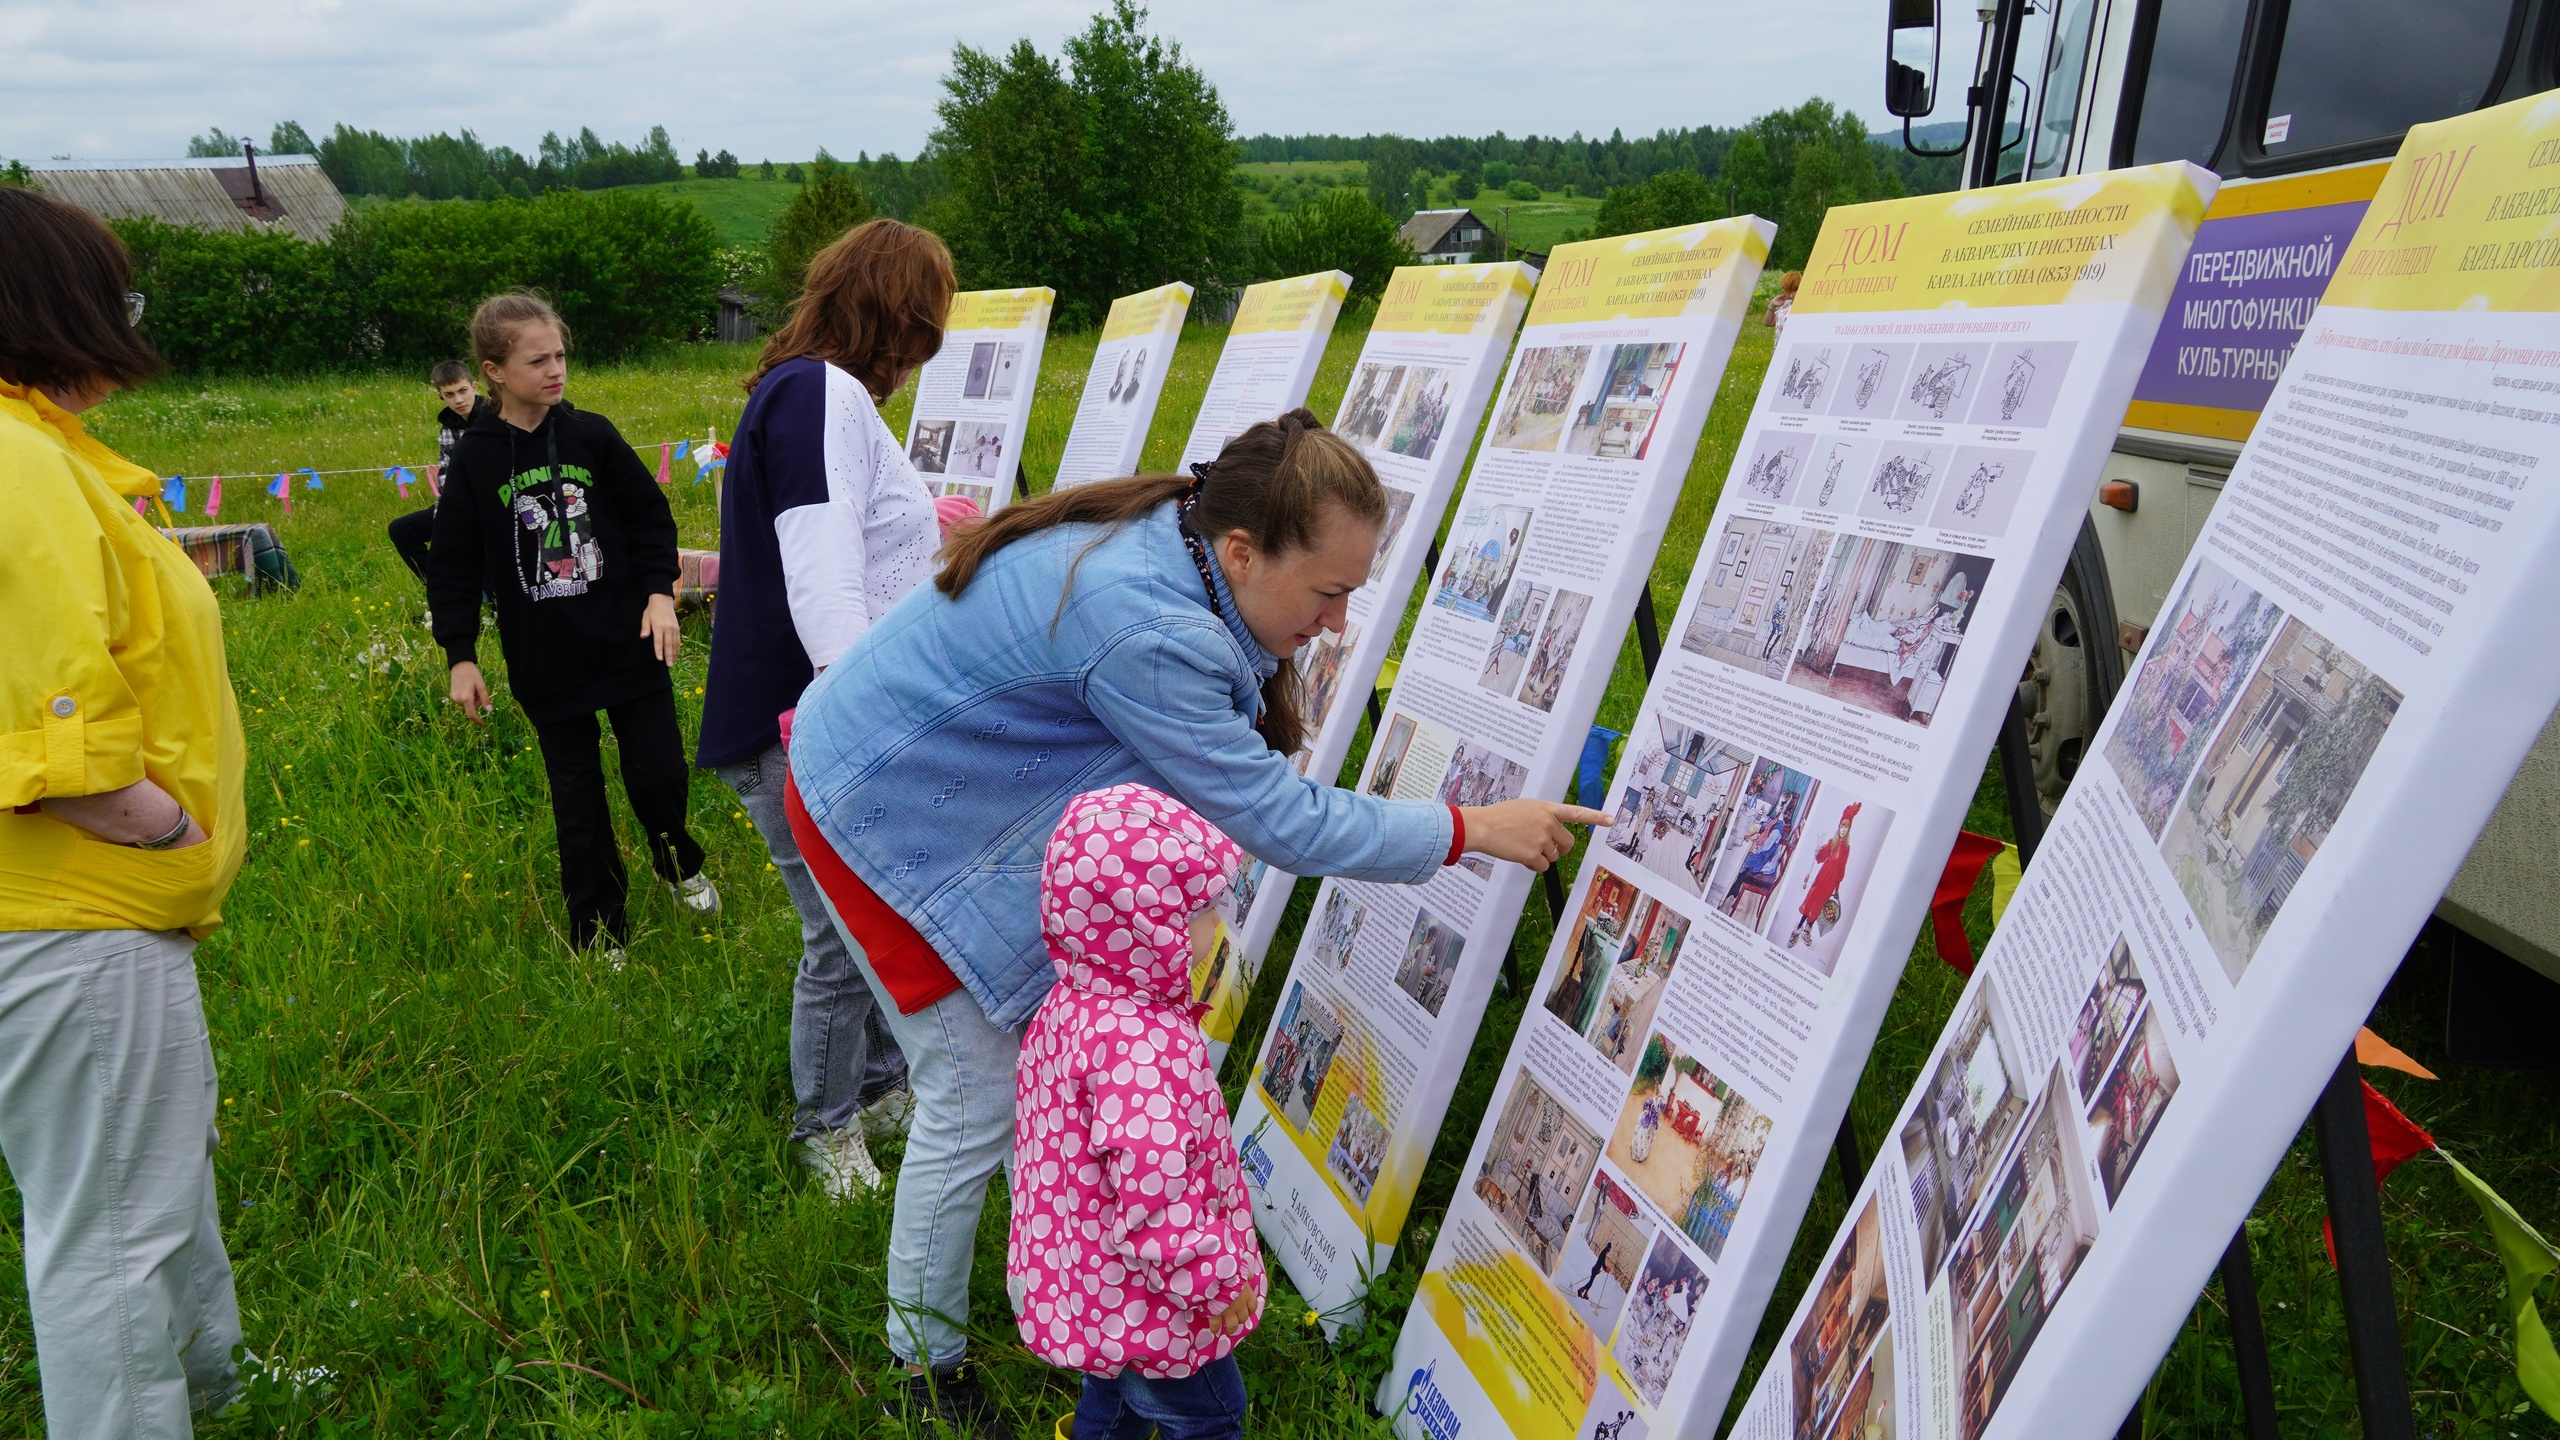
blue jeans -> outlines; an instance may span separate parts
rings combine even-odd
[[[1237,1363],[1231,1354],[1182,1379],[1146,1379],[1132,1370],[1111,1378],[1086,1374],[1071,1428],[1072,1440],[1145,1440],[1151,1428],[1163,1440],[1224,1440],[1241,1436],[1247,1398]]]
[[[968,1291],[979,1225],[991,1179],[1010,1159],[1014,1141],[1016,1071],[1021,1034],[997,1029],[964,988],[912,1015],[902,1015],[822,891],[819,898],[853,962],[872,989],[879,1013],[906,1059],[914,1109],[898,1173],[886,1268],[889,1349],[904,1363],[943,1366],[958,1362],[967,1345]]]
[[[871,989],[853,963],[827,911],[821,892],[799,851],[784,810],[783,788],[788,771],[784,749],[776,744],[751,760],[717,770],[763,839],[801,921],[803,949],[795,979],[790,1039],[790,1067],[795,1096],[794,1141],[852,1125],[859,1110],[905,1082],[907,1063],[884,1021]]]

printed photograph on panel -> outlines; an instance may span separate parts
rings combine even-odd
[[[1078,409],[1080,416],[1088,405],[1103,403],[1117,404],[1122,402],[1124,389],[1135,390],[1130,375],[1132,348],[1111,344],[1098,346],[1079,400]]]
[[[1566,416],[1591,356],[1591,346],[1564,346],[1522,350],[1515,361],[1511,384],[1502,401],[1487,443],[1497,448],[1554,451],[1563,432]]]
[[[1357,624],[1348,624],[1343,632],[1326,631],[1300,653],[1298,671],[1301,690],[1301,712],[1306,733],[1311,738],[1323,725],[1340,691],[1343,667],[1359,640],[1362,630]]]
[[[1866,537],[1841,536],[1824,562],[1803,637],[1787,675],[1788,683],[1913,725],[1928,726],[1937,709],[1993,565],[1986,557]]]
[[[1707,574],[1677,641],[1683,650],[1773,679],[1783,675],[1810,606],[1811,597],[1834,539],[1831,531],[1752,518],[1734,518],[1700,558]]]
[[[1607,1148],[1610,1161],[1711,1259],[1718,1259],[1772,1129],[1772,1119],[1693,1056],[1680,1052],[1658,1031],[1647,1040],[1633,1074],[1635,1080]]]
[[[1638,460],[1645,459],[1661,408],[1681,362],[1684,346],[1676,343],[1613,345],[1603,356],[1600,388],[1577,408],[1564,444],[1565,452],[1607,458]]]
[[[2099,1174],[2109,1207],[2113,1208],[2180,1081],[2156,1010],[2146,1009],[2136,1037],[2108,1078],[2089,1114],[2089,1122],[2099,1133],[2096,1149]]]
[[[1524,585],[1513,589],[1498,621],[1496,635],[1479,678],[1480,686],[1506,696],[1513,695],[1528,664],[1529,656],[1553,591],[1546,586]]]
[[[1818,438],[1808,433],[1772,430],[1753,437],[1745,450],[1749,457],[1740,474],[1741,489],[1749,498],[1775,503],[1788,503],[1793,499],[1806,470],[1806,462]]]
[[[1413,494],[1392,484],[1384,484],[1389,512],[1380,531],[1378,545],[1368,577],[1369,583],[1375,583],[1381,578],[1388,555],[1409,518],[1414,500]]]
[[[1714,909],[1748,931],[1761,930],[1783,873],[1803,838],[1806,820],[1821,787],[1811,776],[1764,757],[1756,762],[1728,829],[1720,854],[1709,874],[1705,895]]]
[[[1575,1435],[1575,1440],[1647,1440],[1648,1428],[1634,1406],[1605,1368],[1598,1375],[1593,1399]],[[1595,1330],[1595,1335],[1606,1335],[1606,1330]]]
[[[2096,1238],[2099,1220],[2080,1146],[2080,1129],[2063,1114],[2066,1094],[2057,1064],[2025,1126],[2021,1142],[1971,1229],[1954,1246],[1948,1263],[1963,1440],[1978,1440],[2051,1312]]]
[[[1563,957],[1564,969],[1544,1002],[1549,1012],[1584,1038],[1623,1073],[1632,1073],[1641,1039],[1649,1033],[1650,1024],[1689,927],[1689,920],[1604,868],[1596,872]]]
[[[1846,347],[1841,360],[1841,373],[1835,386],[1830,411],[1833,415],[1856,419],[1880,420],[1891,416],[1912,358],[1911,345],[1879,345],[1862,343]]]
[[[1345,1030],[1338,1013],[1299,982],[1292,987],[1274,1023],[1273,1035],[1257,1080],[1274,1109],[1298,1131],[1306,1130]]]
[[[1893,1440],[1898,1433],[1896,1414],[1896,1369],[1893,1327],[1888,1323],[1878,1334],[1866,1362],[1840,1402],[1839,1411],[1822,1440]]]
[[[1932,498],[1944,486],[1946,473],[1953,462],[1951,447],[1907,439],[1888,439],[1879,444],[1880,457],[1859,500],[1858,512],[1875,520],[1914,526],[1928,519]]]
[[[971,346],[963,389],[963,397],[971,399],[987,398],[994,376],[999,342],[985,341],[975,343]]]
[[[1883,1337],[1892,1314],[1885,1281],[1879,1197],[1872,1192],[1851,1228],[1819,1275],[1812,1307],[1790,1345],[1788,1360],[1793,1401],[1793,1434],[1797,1440],[1822,1440],[1831,1433],[1834,1421],[1850,1407],[1851,1395],[1870,1353]]]
[[[1493,1212],[1541,1273],[1553,1275],[1562,1256],[1566,1235],[1583,1189],[1591,1177],[1599,1157],[1599,1138],[1526,1070],[1519,1072],[1499,1118],[1482,1165],[1474,1182],[1474,1192]]]
[[[1003,342],[999,346],[994,373],[989,382],[986,394],[988,399],[999,401],[1013,398],[1021,369],[1025,346],[1018,342]]]
[[[992,512],[996,487],[992,484],[958,480],[943,479],[925,482],[928,492],[937,497],[946,495],[966,498],[976,505],[982,515]]]
[[[1836,379],[1841,355],[1849,348],[1835,342],[1791,346],[1781,365],[1773,409],[1789,413],[1811,414],[1821,410]]]
[[[2004,535],[2018,498],[2028,480],[2035,456],[2027,452],[1986,447],[1960,447],[1955,451],[1947,485],[1943,486],[1930,519],[1939,528],[1990,535]]]
[[[2076,1092],[2084,1105],[2093,1103],[2097,1084],[2116,1056],[2119,1047],[2147,996],[2147,985],[2135,963],[2128,942],[2120,935],[2115,941],[2095,983],[2078,1013],[2068,1045],[2067,1065],[2073,1077]]]
[[[1328,889],[1315,922],[1316,938],[1314,954],[1318,962],[1339,971],[1348,966],[1359,932],[1368,917],[1368,906],[1359,902],[1344,885],[1337,883]]]
[[[1251,860],[1242,867],[1232,893],[1232,924],[1239,929],[1248,917],[1262,882],[1269,870],[1267,862]],[[1251,984],[1252,973],[1249,968],[1246,983]]]
[[[1791,957],[1827,976],[1835,971],[1839,953],[1857,916],[1865,888],[1893,820],[1892,812],[1832,784],[1821,786],[1807,809],[1803,844],[1798,846],[1792,870],[1782,882],[1765,935]]]
[[[1238,979],[1234,965],[1235,948],[1229,928],[1222,925],[1218,933],[1218,941],[1205,959],[1195,959],[1192,969],[1191,986],[1194,1001],[1214,1011],[1223,1008],[1228,1000],[1241,998],[1235,994],[1235,983]],[[1210,1027],[1204,1020],[1204,1030]]]
[[[1611,1343],[1611,1353],[1648,1406],[1661,1406],[1708,1284],[1702,1269],[1668,1233],[1657,1235]]]
[[[1457,927],[1436,917],[1430,910],[1419,908],[1395,977],[1395,984],[1431,1015],[1438,1016],[1455,974],[1463,945],[1463,935]]]
[[[1962,421],[1982,385],[1992,346],[1985,342],[1919,345],[1895,412],[1898,419],[1919,422]]]
[[[1969,417],[1976,425],[2010,427],[2042,427],[2048,425],[2075,347],[2073,342],[2039,341],[1998,345],[1989,358],[1986,383],[1980,387]]]
[[[1503,604],[1533,513],[1526,507],[1475,503],[1466,506],[1451,534],[1451,546],[1432,602],[1472,619],[1492,621]]]
[[[1449,368],[1413,366],[1405,381],[1398,407],[1386,430],[1385,448],[1391,453],[1421,460],[1431,459],[1447,423],[1451,383],[1455,372]]]
[[[1649,723],[1641,719],[1632,741],[1633,763],[1615,800],[1612,825],[1601,834],[1601,843],[1696,897],[1702,895],[1707,876],[1748,779],[1752,754],[1742,747],[1678,724],[1658,710]]]
[[[1637,1273],[1656,1232],[1630,1190],[1604,1170],[1598,1171],[1571,1229],[1554,1283],[1594,1336],[1608,1337],[1636,1283]]]
[[[1914,1215],[1921,1235],[1923,1277],[1934,1276],[1950,1242],[1980,1197],[1992,1169],[2008,1145],[2028,1107],[2025,1072],[1994,1016],[2000,1002],[1990,982],[1977,987],[1951,1026],[1948,1044],[1900,1137]]]
[[[2162,854],[2232,983],[2238,984],[2264,936],[2346,805],[2403,699],[2401,693],[2301,621],[2287,619],[2209,747],[2162,840]]]
[[[1336,420],[1336,431],[1344,438],[1367,448],[1382,448],[1382,438],[1406,378],[1407,365],[1371,362],[1360,365]]]
[[[1437,795],[1442,804],[1466,807],[1489,805],[1519,797],[1526,782],[1526,767],[1489,749],[1481,741],[1467,740],[1457,744]],[[1492,862],[1486,857],[1470,853],[1461,857],[1459,863],[1480,878],[1491,878]]]
[[[1420,720],[1401,712],[1390,712],[1385,741],[1373,752],[1372,767],[1364,792],[1386,799],[1428,799],[1437,793],[1457,742],[1455,731],[1434,721]]]
[[[1390,715],[1385,738],[1374,748],[1368,782],[1363,786],[1364,793],[1381,798],[1392,797],[1402,764],[1419,725],[1414,716],[1396,711]]]
[[[984,479],[1000,478],[1003,467],[1005,424],[1000,422],[964,421],[957,424],[947,462],[947,473]]]
[[[1517,699],[1541,712],[1551,712],[1558,701],[1580,633],[1593,603],[1589,595],[1559,589],[1549,607],[1546,623],[1541,631]]]
[[[1810,458],[1805,479],[1796,489],[1795,504],[1808,508],[1839,513],[1853,512],[1864,494],[1863,486],[1873,467],[1874,442],[1847,437],[1819,436]]]
[[[2161,612],[2139,669],[2120,693],[2117,721],[2105,748],[2107,758],[2154,839],[2158,840],[2209,736],[2231,705],[2284,616],[2282,611],[2209,559],[2200,556],[2177,600]]]
[[[1371,1110],[1364,1096],[1348,1096],[1332,1142],[1327,1151],[1327,1168],[1358,1207],[1365,1208],[1384,1158],[1389,1136],[1385,1123]]]
[[[956,422],[945,420],[918,424],[907,455],[911,463],[918,472],[926,474],[939,474],[945,471]]]

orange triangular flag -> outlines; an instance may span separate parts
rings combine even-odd
[[[2360,1065],[2390,1068],[2431,1080],[2439,1079],[2436,1074],[2367,1028],[2360,1028],[2355,1038],[2355,1058]]]

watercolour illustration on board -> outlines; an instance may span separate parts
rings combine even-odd
[[[2107,759],[2155,841],[2161,837],[2180,793],[2195,770],[2206,742],[2234,701],[2284,617],[2283,612],[2209,558],[2199,556],[2177,601],[2162,612],[2140,666],[2117,701],[2121,709],[2105,749]]]
[[[1774,1125],[1770,1116],[1694,1056],[1683,1053],[1658,1031],[1647,1040],[1634,1071],[1634,1082],[1610,1139],[1607,1157],[1671,1222],[1712,1259],[1720,1257]]]
[[[1703,894],[1708,874],[1745,787],[1753,757],[1747,749],[1677,723],[1657,709],[1649,724],[1640,720],[1632,745],[1634,759],[1615,801],[1612,822],[1600,842],[1695,897]]]
[[[1563,1254],[1568,1229],[1581,1192],[1593,1173],[1600,1153],[1600,1139],[1530,1073],[1521,1071],[1493,1130],[1492,1141],[1473,1184],[1475,1195],[1487,1205],[1542,1274],[1553,1274]]]
[[[1683,650],[1770,678],[1782,677],[1810,612],[1816,584],[1834,540],[1833,531],[1746,517],[1732,518],[1700,562],[1707,574],[1677,641]]]

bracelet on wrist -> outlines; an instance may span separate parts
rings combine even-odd
[[[191,817],[181,808],[176,824],[170,831],[154,839],[132,842],[132,848],[157,851],[176,847],[187,835],[193,824]]]

